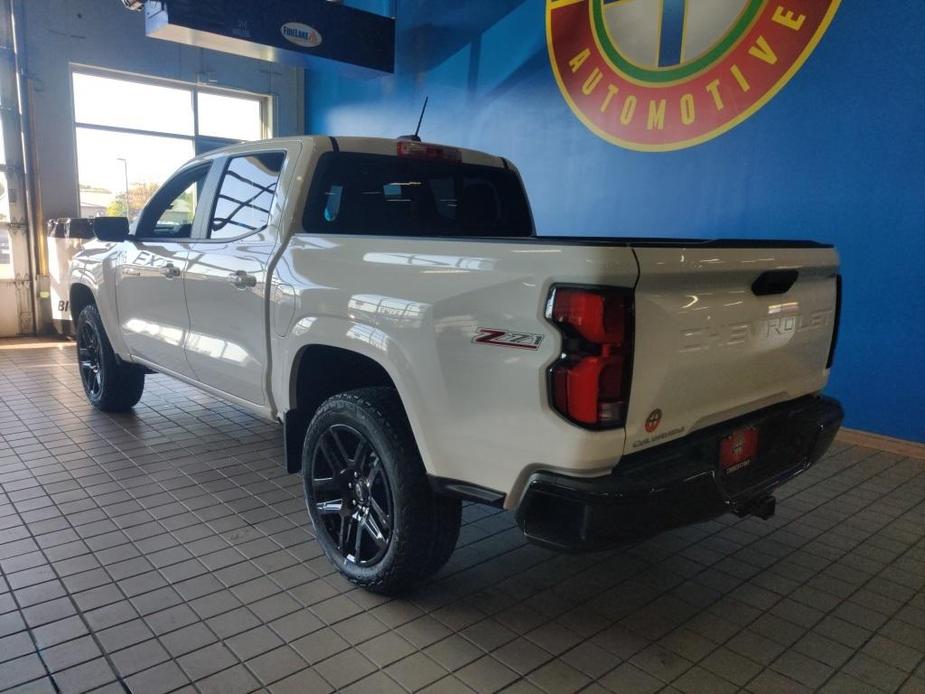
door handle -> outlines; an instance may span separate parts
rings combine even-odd
[[[764,296],[782,294],[786,293],[798,279],[799,273],[797,270],[774,270],[764,272],[756,279],[752,285],[752,291],[757,296]]]
[[[242,289],[251,288],[256,286],[257,280],[255,276],[249,274],[242,270],[231,273],[228,277],[228,281],[237,288]]]
[[[169,263],[163,267],[161,271],[164,276],[169,279],[176,278],[180,276],[181,272],[176,266],[171,263]]]
[[[122,271],[123,276],[130,277],[138,277],[142,274],[139,270],[132,268],[123,268]]]

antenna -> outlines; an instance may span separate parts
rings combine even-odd
[[[411,135],[400,136],[398,139],[417,142],[421,142],[419,135],[420,130],[427,107],[429,101],[429,97],[425,97],[425,99],[415,132]]]
[[[425,99],[419,119],[416,130],[413,136],[419,140],[419,133],[426,110],[429,101],[429,97],[425,97]]]

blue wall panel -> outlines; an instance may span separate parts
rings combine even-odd
[[[922,265],[925,244],[925,45],[920,36],[925,20],[925,2],[871,3],[845,0],[816,50],[790,83],[760,111],[733,130],[698,147],[669,153],[640,153],[619,148],[596,137],[577,120],[560,94],[550,69],[546,50],[544,5],[540,0],[495,0],[470,4],[438,0],[398,0],[398,69],[393,77],[351,82],[332,74],[309,72],[307,113],[311,133],[395,136],[412,131],[425,94],[432,99],[421,135],[426,139],[486,150],[511,158],[522,170],[541,234],[625,235],[776,238],[809,238],[834,242],[841,253],[845,286],[841,339],[829,392],[845,402],[848,426],[925,442],[925,327],[925,306]]]

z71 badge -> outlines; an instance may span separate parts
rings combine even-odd
[[[472,339],[472,343],[495,345],[514,348],[532,350],[537,350],[545,337],[540,334],[535,334],[497,329],[483,328],[478,328],[476,336]]]

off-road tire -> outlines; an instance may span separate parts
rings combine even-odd
[[[459,499],[435,493],[434,514],[434,544],[431,553],[428,575],[435,573],[445,565],[455,550],[461,528],[462,504]]]
[[[371,591],[383,594],[403,593],[439,569],[452,553],[459,531],[459,501],[438,495],[431,488],[405,412],[397,392],[391,387],[374,387],[354,390],[331,397],[320,406],[308,427],[302,451],[303,484],[306,502],[318,542],[329,559],[348,580]],[[333,427],[349,427],[366,438],[382,467],[391,495],[390,535],[385,553],[371,565],[362,565],[349,556],[345,548],[349,540],[340,548],[332,530],[323,520],[314,492],[313,461],[323,445],[322,438]]]
[[[124,412],[133,408],[141,398],[144,389],[145,379],[145,372],[137,366],[123,362],[115,355],[102,323],[97,307],[91,304],[85,307],[79,314],[76,325],[78,369],[87,399],[97,409],[107,412]],[[95,340],[95,350],[90,354],[88,340]],[[98,379],[90,376],[95,368]]]

